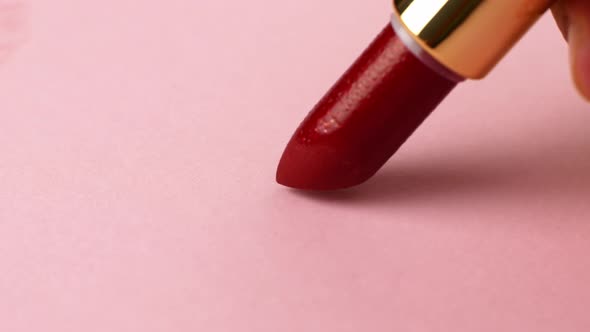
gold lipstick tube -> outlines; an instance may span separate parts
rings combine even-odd
[[[484,78],[515,44],[548,9],[553,2],[552,0],[394,0],[394,12],[392,24],[397,33],[408,40],[410,49],[431,65],[437,63],[446,76],[459,80],[464,78],[479,79]]]

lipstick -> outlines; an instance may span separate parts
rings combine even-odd
[[[381,168],[454,88],[457,84],[467,79],[483,79],[546,11],[551,6],[552,0],[394,0],[394,12],[391,20],[359,58],[318,103],[295,131],[281,158],[277,172],[277,182],[288,187],[306,190],[336,190],[358,185],[369,179]]]

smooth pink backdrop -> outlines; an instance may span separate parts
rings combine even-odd
[[[436,112],[380,174],[361,188],[337,194],[305,195],[274,184],[275,167],[284,146],[298,122],[389,19],[389,1],[303,0],[299,1],[117,0],[96,1],[63,0],[30,2],[22,30],[0,29],[15,47],[0,66],[0,331],[105,332],[152,331],[353,332],[590,331],[590,107],[579,99],[569,81],[566,47],[547,16],[486,81],[463,84]]]

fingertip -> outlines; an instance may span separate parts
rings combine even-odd
[[[569,5],[568,11],[569,23],[567,34],[570,47],[570,53],[573,78],[577,88],[580,93],[586,100],[590,102],[590,6],[586,3],[572,1]]]
[[[573,76],[574,82],[579,93],[586,101],[590,102],[590,52],[580,52],[578,49],[573,57],[572,64]]]

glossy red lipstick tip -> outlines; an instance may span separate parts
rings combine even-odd
[[[388,25],[361,56],[317,105],[298,128],[283,153],[277,172],[277,182],[289,187],[308,190],[333,190],[346,188],[363,183],[378,171],[457,84],[434,71],[415,56],[411,52],[395,34],[392,27]]]

